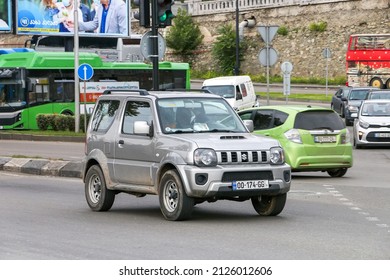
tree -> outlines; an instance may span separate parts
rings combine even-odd
[[[213,57],[217,60],[218,64],[219,71],[223,74],[231,74],[234,69],[235,65],[236,57],[236,33],[231,23],[227,25],[223,25],[218,28],[217,32],[219,35],[216,40],[214,44],[212,49],[212,53]],[[244,56],[243,57],[243,53],[246,48],[246,44],[242,41],[240,41],[239,50],[239,60],[242,61]]]
[[[177,14],[173,20],[173,25],[169,29],[166,38],[166,42],[168,47],[174,50],[174,53],[182,55],[186,55],[191,54],[193,50],[197,49],[197,48],[202,42],[204,36],[201,32],[199,26],[195,23],[190,15],[188,15],[186,11],[182,9],[179,9]]]

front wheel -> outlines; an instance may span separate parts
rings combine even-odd
[[[343,119],[345,117],[344,108],[342,105],[340,108],[340,115]]]
[[[353,142],[353,147],[356,149],[360,149],[361,147],[358,143],[357,145],[357,141],[354,137]]]
[[[107,189],[104,176],[102,171],[99,166],[93,164],[89,169],[86,175],[85,186],[85,196],[88,204],[91,209],[95,211],[108,211],[112,206],[114,202],[115,196],[115,192],[111,190]]]
[[[281,213],[281,212],[284,208],[286,202],[287,194],[285,193],[280,195],[274,196],[262,196],[252,197],[251,200],[253,206],[257,213],[262,216],[275,216]]]
[[[332,177],[341,177],[345,175],[347,171],[347,168],[338,168],[340,169],[336,169],[327,171],[328,174]]]
[[[167,170],[162,177],[159,187],[159,196],[160,208],[163,215],[167,220],[174,221],[183,220],[188,219],[191,215],[193,210],[194,204],[194,199],[187,196],[185,191],[180,177],[176,170]]]

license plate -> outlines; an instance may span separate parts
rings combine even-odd
[[[375,137],[380,138],[390,138],[390,133],[375,133]]]
[[[239,190],[249,190],[258,189],[269,188],[269,184],[268,180],[249,180],[247,181],[234,181],[232,182],[232,186],[234,191]]]
[[[337,139],[336,136],[315,136],[314,139],[315,142],[318,143],[332,143],[336,142]]]

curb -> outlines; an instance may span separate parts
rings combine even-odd
[[[40,135],[22,134],[3,132],[4,131],[0,132],[0,140],[16,140],[37,141],[51,141],[70,142],[85,142],[85,136],[52,136]]]
[[[82,161],[76,161],[48,160],[42,159],[20,158],[3,157],[5,158],[0,158],[0,171],[16,172],[21,173],[36,175],[55,176],[64,177],[81,178],[82,172]]]

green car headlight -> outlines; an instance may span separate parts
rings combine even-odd
[[[217,157],[216,152],[212,149],[198,149],[194,151],[194,161],[195,165],[202,167],[202,166],[206,166],[208,167],[217,165]]]

